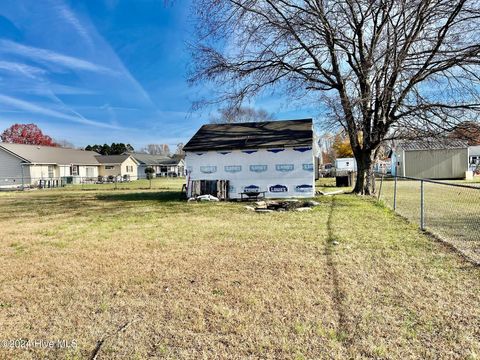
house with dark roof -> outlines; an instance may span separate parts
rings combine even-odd
[[[138,180],[138,166],[139,164],[135,158],[129,154],[122,154],[120,155],[100,155],[96,156],[96,160],[100,163],[99,170],[99,176],[104,180]]]
[[[184,147],[187,173],[187,193],[188,197],[209,194],[228,199],[236,199],[251,193],[260,193],[270,198],[291,197],[314,197],[315,166],[314,153],[314,143],[312,119],[277,121],[225,124],[210,124],[202,126]]]
[[[391,156],[392,162],[392,175],[404,176],[417,178],[434,179],[461,179],[465,178],[469,163],[469,153],[467,141],[446,138],[434,139],[427,139],[408,141],[401,141],[393,147]]]
[[[173,156],[171,157],[159,155],[153,155],[141,153],[132,153],[130,154],[138,164],[137,172],[138,174],[138,178],[146,178],[145,169],[148,168],[153,168],[156,177],[162,177],[166,176],[173,177],[179,177],[184,176],[185,163],[182,157]]]
[[[48,184],[48,186],[56,186],[67,183],[77,183],[87,179],[96,180],[99,173],[99,164],[96,158],[98,153],[91,151],[53,147],[19,144],[0,143],[0,187],[10,187],[30,185]]]

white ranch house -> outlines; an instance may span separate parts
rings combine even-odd
[[[114,178],[124,180],[136,180],[139,178],[138,173],[138,163],[131,155],[127,154],[120,155],[100,155],[95,157],[100,164],[99,169],[99,175],[102,179],[102,181],[107,181]]]
[[[96,158],[97,152],[72,149],[31,145],[0,143],[0,187],[10,187],[36,185],[44,181],[50,181],[53,186],[58,186],[62,183],[78,183],[84,179],[88,179],[97,180],[99,173],[99,164]]]
[[[138,165],[137,171],[138,175],[138,178],[143,179],[147,178],[145,171],[148,168],[152,168],[154,171],[154,177],[183,177],[185,174],[185,165],[184,160],[180,157],[173,156],[171,157],[159,155],[155,155],[139,153],[131,153],[130,155],[134,158]]]

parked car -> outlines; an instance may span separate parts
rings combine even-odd
[[[334,174],[334,168],[333,164],[329,163],[323,164],[319,174],[323,177],[332,177]]]

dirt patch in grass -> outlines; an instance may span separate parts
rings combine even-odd
[[[188,203],[177,200],[168,187],[164,193],[157,190],[129,192],[34,192],[0,197],[0,275],[0,332],[5,339],[74,339],[79,343],[76,349],[0,349],[0,358],[84,358],[90,356],[101,340],[98,358],[326,358],[474,358],[479,355],[480,291],[480,271],[422,234],[387,210],[352,195],[318,198],[320,205],[306,213],[293,212],[262,214],[247,211],[241,203]]]

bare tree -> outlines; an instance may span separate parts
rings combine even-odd
[[[170,154],[170,150],[168,144],[148,144],[147,146],[141,149],[141,152],[152,155],[156,155],[169,156]]]
[[[75,149],[75,145],[71,142],[65,139],[54,139],[54,141],[59,147],[66,148]]]
[[[226,107],[219,110],[219,116],[215,116],[210,119],[210,123],[239,123],[259,121],[267,121],[274,120],[274,116],[265,110],[261,109],[255,109],[250,107],[234,106]]]
[[[449,136],[457,139],[466,140],[470,146],[480,145],[480,123],[476,122],[468,121],[464,121],[457,125]]]
[[[179,156],[184,156],[185,154],[184,149],[183,151],[184,145],[184,143],[178,143],[176,147],[176,149],[174,155]]]
[[[358,166],[358,172],[355,193],[371,194],[371,176],[377,150],[385,140],[396,136],[399,129],[430,135],[447,132],[462,119],[478,120],[480,79],[478,73],[480,46],[480,1],[474,0],[198,0],[196,10],[198,17],[198,40],[193,47],[194,65],[191,81],[212,81],[218,89],[224,90],[217,100],[240,104],[245,98],[259,95],[263,90],[285,91],[291,94],[315,96],[329,109],[328,121],[333,121],[347,132]]]

